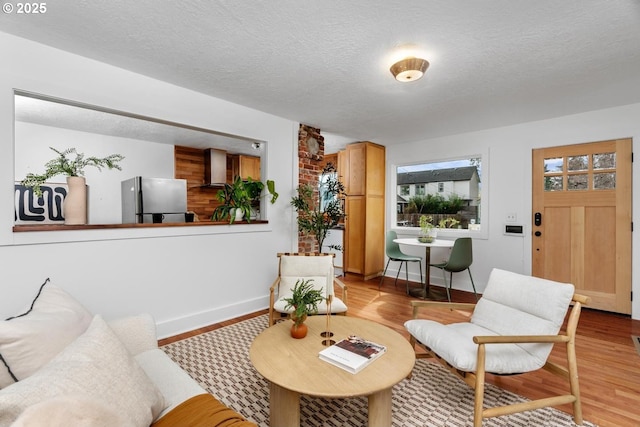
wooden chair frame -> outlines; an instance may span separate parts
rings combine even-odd
[[[514,336],[473,336],[474,343],[478,345],[477,352],[477,367],[476,372],[466,372],[458,370],[412,336],[409,341],[413,347],[417,345],[424,349],[427,353],[416,353],[416,358],[434,358],[475,390],[474,407],[474,427],[481,427],[483,419],[532,410],[550,406],[572,403],[574,420],[580,426],[583,422],[580,397],[575,342],[576,332],[582,306],[590,303],[590,297],[574,294],[572,300],[573,305],[568,318],[565,332],[561,331],[556,335]],[[485,382],[485,360],[487,344],[504,344],[507,343],[565,343],[566,347],[567,367],[548,361],[542,368],[569,381],[570,394],[554,396],[505,406],[484,409],[483,405]],[[454,310],[473,311],[475,304],[471,303],[456,303],[425,301],[412,301],[413,313],[413,318],[417,320],[420,307]]]
[[[279,262],[278,271],[278,276],[273,283],[270,288],[269,311],[269,327],[275,324],[277,320],[276,315],[277,311],[273,308],[275,301],[275,293],[279,286],[281,274],[280,264]],[[335,277],[333,279],[333,284],[338,286],[341,291],[341,298],[344,304],[348,306],[347,299],[347,286],[342,281]],[[289,256],[328,256],[335,257],[335,254],[331,253],[277,253],[278,258],[284,255]],[[338,314],[342,315],[346,315],[346,311]]]

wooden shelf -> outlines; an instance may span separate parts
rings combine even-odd
[[[43,225],[17,225],[13,226],[13,232],[26,232],[59,231],[81,230],[110,229],[137,228],[156,228],[179,227],[206,226],[217,226],[243,224],[267,224],[268,220],[252,220],[250,223],[246,221],[234,222],[234,224],[230,224],[226,221],[203,221],[188,223],[155,223],[133,224],[98,224],[76,225],[51,224]]]

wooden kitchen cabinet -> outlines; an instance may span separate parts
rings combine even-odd
[[[385,190],[385,147],[369,142],[358,142],[347,146],[338,158],[341,169],[339,173],[343,177],[346,191],[345,204],[344,267],[345,272],[362,275],[365,280],[380,276],[384,267],[385,240],[384,236]]]
[[[231,163],[232,177],[239,176],[244,180],[250,177],[252,180],[257,181],[261,180],[261,176],[260,157],[241,155],[231,155]]]

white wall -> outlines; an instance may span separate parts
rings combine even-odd
[[[532,202],[531,163],[532,149],[629,137],[640,139],[640,103],[603,110],[511,126],[387,147],[387,180],[398,164],[415,163],[416,159],[432,161],[488,150],[489,154],[488,166],[483,160],[483,179],[486,165],[489,169],[489,213],[482,220],[482,227],[489,226],[488,239],[474,239],[474,260],[472,271],[478,289],[483,290],[492,268],[497,267],[527,274],[531,273],[531,206]],[[637,277],[640,270],[639,237],[637,231],[633,237],[633,245],[632,288],[635,295],[640,295],[640,284]],[[516,213],[517,222],[526,225],[525,238],[502,235],[508,213]],[[634,218],[640,210],[640,171],[636,162],[633,167],[633,204]],[[470,290],[470,283],[466,274],[455,274],[454,279],[454,288]],[[391,227],[392,211],[395,207],[395,193],[387,196],[387,228]],[[640,320],[640,298],[636,298],[632,307],[632,317]],[[432,279],[436,284],[443,281],[438,269],[432,272]],[[446,255],[436,253],[436,257]]]
[[[108,318],[146,311],[156,316],[160,336],[167,336],[268,307],[268,289],[277,272],[276,252],[295,250],[297,244],[293,212],[288,202],[297,181],[296,157],[298,123],[207,96],[114,67],[9,35],[0,32],[0,50],[4,54],[0,70],[0,234],[0,316],[7,317],[21,311],[46,277],[69,291],[91,310]],[[13,219],[14,145],[13,88],[209,129],[268,142],[265,179],[273,179],[281,196],[276,204],[267,206],[268,225],[251,225],[159,228],[142,230],[127,229],[18,233],[12,231]]]
[[[80,153],[84,153],[88,156],[104,157],[116,153],[126,157],[120,164],[121,170],[103,168],[101,172],[96,168],[86,168],[86,177],[89,188],[88,198],[89,213],[88,224],[114,224],[122,222],[121,197],[121,181],[137,176],[160,178],[174,178],[174,145],[96,134],[23,122],[15,122],[15,177],[18,182],[30,172],[42,174],[46,162],[57,156],[49,147],[61,150],[73,147]],[[58,176],[48,181],[59,183],[65,183],[65,176]]]

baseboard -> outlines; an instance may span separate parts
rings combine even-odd
[[[242,301],[235,304],[220,307],[171,319],[156,319],[156,326],[158,339],[162,339],[174,336],[244,315],[252,313],[268,308],[269,296]]]

